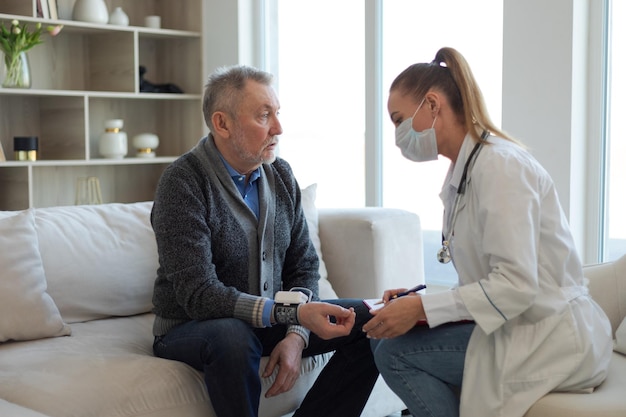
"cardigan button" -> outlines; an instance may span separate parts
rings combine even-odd
[[[265,261],[266,259],[266,253],[264,250],[262,253],[262,260]]]
[[[268,282],[265,282],[264,285],[264,291],[267,291],[269,287]]]

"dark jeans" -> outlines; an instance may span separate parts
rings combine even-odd
[[[181,361],[203,372],[208,393],[216,413],[219,417],[231,416],[236,417],[257,416],[261,392],[261,383],[259,375],[260,360],[262,356],[268,356],[279,341],[285,337],[286,326],[256,329],[241,320],[228,318],[200,321],[190,321],[175,327],[164,336],[155,338],[154,352],[157,357]],[[352,417],[358,417],[365,405],[378,376],[369,342],[360,328],[372,317],[360,299],[341,299],[327,301],[347,307],[354,307],[357,314],[354,328],[348,336],[328,340],[324,340],[311,333],[308,347],[303,352],[303,357],[313,356],[324,352],[335,351],[293,417]]]

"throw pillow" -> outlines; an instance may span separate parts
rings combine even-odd
[[[0,342],[11,340],[28,340],[68,335],[71,328],[64,323],[58,309],[50,295],[46,292],[47,286],[35,228],[32,210],[26,210],[13,216],[0,219]]]
[[[152,308],[152,296],[158,263],[156,243],[150,221],[152,202],[127,203],[77,206],[61,206],[36,209],[34,215],[42,260],[48,283],[48,292],[55,300],[65,322],[74,323],[112,316],[125,316],[149,312]]]
[[[326,267],[322,257],[321,244],[319,236],[319,229],[318,212],[315,205],[317,184],[313,184],[301,190],[301,200],[304,213],[309,231],[310,237],[319,258],[319,271],[320,275],[319,286],[319,296],[321,300],[330,299],[334,299],[338,298],[331,284],[328,280],[328,275]]]

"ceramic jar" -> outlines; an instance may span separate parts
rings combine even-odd
[[[129,18],[127,14],[125,13],[121,7],[116,7],[110,15],[109,20],[109,24],[121,26],[128,26],[129,24]]]
[[[72,17],[73,20],[95,23],[106,24],[109,20],[109,15],[106,3],[102,0],[76,0],[73,8]]]
[[[99,154],[105,158],[121,159],[128,154],[127,134],[121,130],[123,126],[123,119],[112,119],[105,121],[105,131],[101,136],[99,142]]]
[[[136,157],[141,158],[151,158],[156,157],[155,150],[159,145],[159,138],[156,134],[148,133],[143,133],[135,136],[132,140],[132,144],[137,150]]]

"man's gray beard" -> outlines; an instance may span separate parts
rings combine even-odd
[[[257,162],[264,164],[269,164],[273,163],[276,159],[277,155],[277,149],[276,147],[270,158],[264,158],[261,156],[253,155],[246,151],[244,145],[244,137],[238,134],[235,137],[235,142],[237,150],[239,157],[247,161],[251,161],[254,157],[256,163]]]
[[[267,159],[262,162],[265,164],[271,164],[275,161],[277,157],[276,152],[274,152],[272,157]]]

